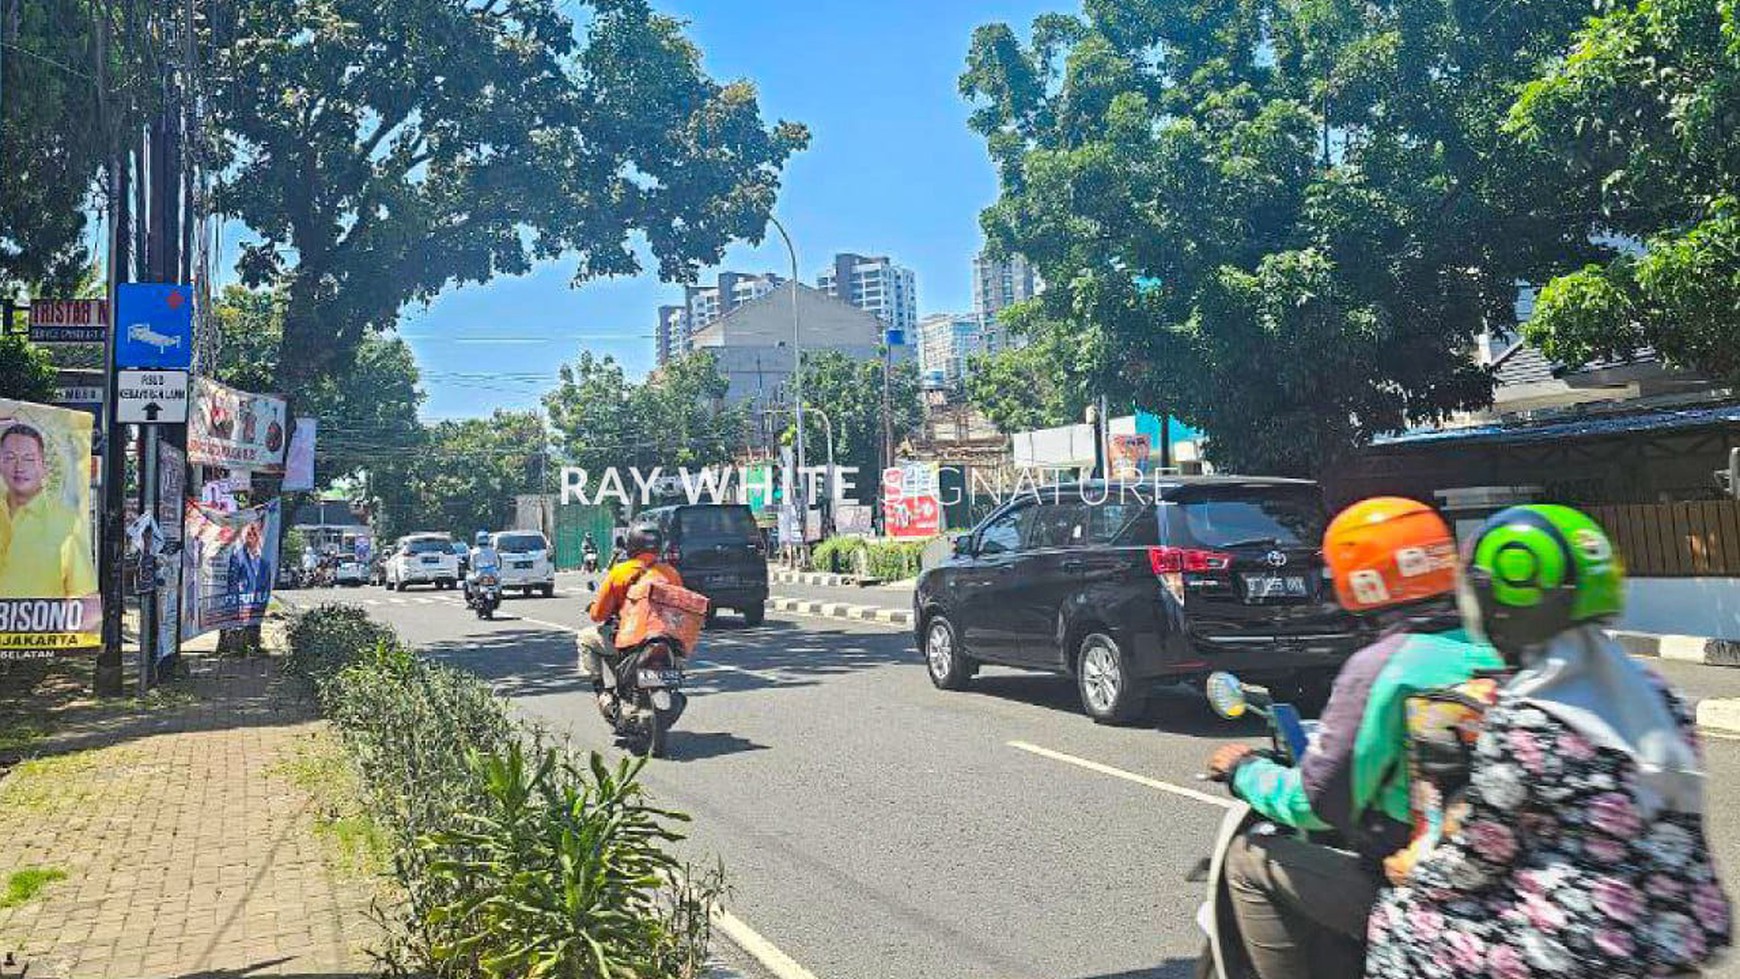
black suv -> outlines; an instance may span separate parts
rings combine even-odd
[[[983,661],[1075,676],[1086,712],[1100,723],[1132,720],[1143,712],[1151,687],[1222,670],[1289,685],[1305,700],[1321,699],[1340,664],[1366,637],[1360,626],[1338,606],[1319,551],[1327,515],[1320,489],[1312,482],[1266,478],[1180,477],[1175,480],[1124,487],[1095,483],[1042,488],[1004,504],[956,543],[953,557],[921,575],[914,595],[916,636],[934,684],[945,689],[962,689]]]
[[[686,588],[706,595],[715,610],[722,607],[740,611],[748,625],[760,625],[764,619],[769,592],[767,563],[762,535],[748,506],[739,504],[697,504],[662,507],[645,511],[639,517],[656,521],[665,538],[664,560],[677,568]]]

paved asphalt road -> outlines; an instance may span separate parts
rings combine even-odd
[[[644,779],[659,800],[694,816],[687,856],[723,860],[733,884],[730,910],[818,979],[990,979],[1144,979],[1185,976],[1199,942],[1192,919],[1200,888],[1182,879],[1208,848],[1221,812],[1216,789],[1199,798],[1193,776],[1212,747],[1258,730],[1216,720],[1197,697],[1181,691],[1160,693],[1151,725],[1129,728],[1095,726],[1080,713],[1070,680],[987,669],[967,693],[948,694],[931,687],[907,632],[888,626],[771,613],[766,625],[751,630],[730,614],[706,635],[692,683],[690,708],[671,736],[668,759],[650,764]],[[292,606],[328,600],[359,602],[432,655],[482,675],[530,715],[587,748],[616,751],[574,667],[573,629],[581,626],[586,591],[566,577],[556,600],[510,598],[497,622],[478,622],[451,592],[388,593],[380,589],[284,593]],[[1740,782],[1740,741],[1711,741],[1712,800],[1733,799]],[[1710,819],[1724,868],[1740,868],[1740,807],[1717,804]],[[1711,975],[1740,977],[1740,962]]]

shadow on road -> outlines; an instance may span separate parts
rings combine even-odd
[[[682,762],[709,759],[739,753],[766,750],[770,747],[736,735],[723,732],[697,732],[687,731],[680,729],[668,731],[665,760]]]
[[[472,673],[489,683],[498,694],[509,698],[590,691],[590,683],[579,674],[575,641],[573,635],[536,627],[527,627],[465,636],[424,644],[422,649],[431,659]]]
[[[1114,973],[1080,977],[1080,979],[1183,979],[1193,974],[1196,962],[1192,959],[1170,959],[1151,968]]]
[[[1148,726],[1162,733],[1212,739],[1261,735],[1266,727],[1254,716],[1230,722],[1212,714],[1199,690],[1181,684],[1157,688],[1152,694],[1145,719],[1130,726]],[[1079,714],[1085,718],[1075,680],[1070,677],[1039,673],[999,673],[975,677],[967,692]]]

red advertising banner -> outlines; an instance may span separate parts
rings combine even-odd
[[[938,477],[935,465],[927,463],[905,463],[884,471],[882,489],[882,509],[886,536],[897,538],[926,539],[941,534],[942,508],[937,496]]]

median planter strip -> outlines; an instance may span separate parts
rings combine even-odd
[[[1709,666],[1740,667],[1740,641],[1692,636],[1656,634],[1614,629],[1611,633],[1631,655],[1666,659]]]

